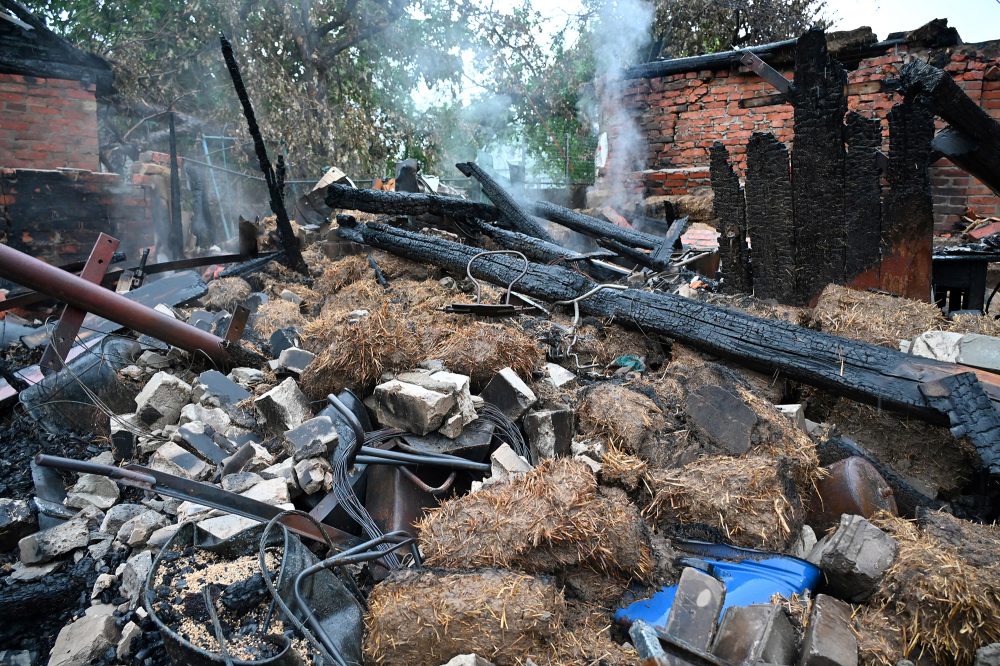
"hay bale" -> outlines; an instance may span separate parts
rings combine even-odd
[[[329,343],[306,368],[301,377],[300,385],[303,391],[314,400],[320,400],[330,393],[336,393],[347,387],[361,395],[369,395],[383,372],[395,372],[412,368],[421,357],[422,352],[415,334],[400,311],[386,304],[355,323],[342,322],[334,325],[329,333]]]
[[[873,521],[897,540],[899,552],[895,561],[886,573],[873,601],[898,628],[904,650],[900,657],[922,653],[928,655],[937,663],[972,664],[978,647],[1000,641],[1000,561],[996,558],[1000,548],[1000,526],[970,523],[941,512],[929,512],[920,518],[921,527],[902,518],[881,514]]]
[[[431,357],[441,359],[451,371],[471,376],[474,387],[483,387],[498,371],[510,366],[521,378],[530,379],[532,371],[543,359],[543,353],[536,340],[520,329],[509,325],[477,321],[458,328],[445,338],[431,353]]]
[[[630,454],[639,453],[645,441],[655,436],[656,432],[664,429],[666,422],[662,410],[647,396],[624,385],[601,383],[585,392],[577,411],[577,430],[584,437],[601,439],[609,445],[617,447]]]
[[[201,300],[204,307],[210,310],[226,310],[232,312],[250,296],[253,290],[248,282],[238,277],[224,277],[209,282],[207,286],[208,290]]]
[[[585,566],[602,573],[643,580],[652,569],[652,557],[644,526],[636,508],[624,498],[609,499],[599,494],[594,473],[581,461],[563,458],[547,461],[524,476],[505,484],[496,484],[469,495],[445,502],[419,523],[421,551],[429,565],[447,568],[492,567],[514,568],[533,573],[549,573],[570,567]]]
[[[460,654],[476,653],[501,666],[525,663],[528,658],[550,664],[551,646],[561,633],[565,602],[554,583],[516,572],[491,570],[458,572],[444,572],[432,570],[401,570],[375,586],[369,598],[364,649],[367,663],[406,664],[410,666],[437,666]]]
[[[645,513],[665,529],[670,529],[673,525],[707,527],[735,545],[783,551],[801,528],[803,521],[802,501],[792,479],[792,463],[786,458],[777,459],[756,455],[742,457],[706,456],[675,470],[658,470],[650,473],[655,496]]]
[[[910,339],[926,331],[936,329],[946,329],[948,323],[937,306],[929,303],[882,294],[854,290],[842,286],[830,284],[823,290],[811,316],[811,325],[826,332],[852,339],[898,349],[900,339]]]
[[[332,262],[315,281],[315,289],[320,293],[330,297],[344,287],[364,277],[372,275],[372,271],[367,261],[367,257],[363,255],[349,255]]]
[[[306,320],[297,305],[282,299],[272,299],[260,306],[252,319],[251,328],[264,340],[268,340],[275,331],[288,327],[295,327],[299,329],[305,326]]]

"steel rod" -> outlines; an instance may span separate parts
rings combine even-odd
[[[132,301],[114,292],[4,245],[0,245],[0,277],[46,294],[55,299],[153,337],[169,344],[191,352],[202,351],[214,362],[223,365],[229,362],[229,356],[223,345],[223,339],[160,313],[153,309]]]

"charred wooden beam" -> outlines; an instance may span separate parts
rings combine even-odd
[[[746,240],[747,232],[746,201],[738,178],[729,161],[728,151],[722,143],[716,142],[710,150],[710,176],[714,194],[713,205],[714,214],[720,221],[719,249],[723,279],[723,291],[727,293],[752,293],[753,289],[749,259],[749,251]]]
[[[845,126],[845,136],[848,147],[845,162],[845,220],[847,240],[845,269],[848,280],[870,269],[878,263],[880,254],[881,218],[880,161],[882,138],[880,121],[876,118],[865,118],[854,111],[847,115]]]
[[[996,192],[1000,191],[1000,123],[968,96],[948,73],[925,62],[914,60],[904,65],[900,72],[900,83],[905,96],[925,95],[935,114],[947,121],[953,130],[959,132],[965,140],[959,143],[955,134],[946,135],[939,143],[956,154],[955,164],[966,170]],[[945,154],[952,158],[948,151],[939,149]]]
[[[920,389],[931,405],[948,415],[952,432],[958,438],[967,437],[976,449],[983,467],[992,474],[1000,474],[1000,415],[974,374],[970,371],[925,383]]]
[[[548,264],[572,262],[580,262],[583,269],[597,280],[610,281],[621,277],[610,269],[597,265],[590,261],[594,253],[586,255],[550,242],[539,239],[517,232],[507,230],[471,217],[465,224],[488,236],[503,248],[521,252],[530,259]],[[614,258],[615,252],[607,252],[606,258]]]
[[[948,423],[947,415],[929,403],[920,390],[921,384],[970,370],[964,366],[909,356],[898,351],[803,328],[785,321],[760,319],[744,313],[677,296],[629,289],[620,291],[599,291],[579,303],[582,312],[615,320],[622,324],[665,335],[700,349],[856,399],[911,413],[934,423]],[[380,224],[341,226],[339,235],[413,260],[430,263],[462,275],[469,261],[481,249]],[[518,281],[518,290],[530,296],[550,301],[575,299],[593,289],[596,284],[579,273],[564,268],[530,263],[527,274]],[[477,274],[498,285],[507,285],[524,269],[521,260],[494,254],[477,263]],[[978,371],[977,376],[994,406],[1000,401],[1000,376]]]
[[[670,269],[669,261],[665,261],[655,256],[654,253],[649,253],[636,249],[612,239],[598,239],[597,241],[600,246],[608,249],[627,260],[653,270],[662,272]]]
[[[395,192],[367,189],[358,189],[347,185],[333,184],[326,189],[325,203],[333,209],[356,210],[376,214],[405,215],[417,216],[428,214],[448,218],[469,219],[473,218],[490,221],[494,221],[500,218],[500,211],[492,205],[469,201],[461,198],[417,193]]]
[[[534,210],[537,215],[548,220],[577,232],[597,239],[608,238],[629,246],[647,249],[655,249],[659,247],[663,239],[654,235],[618,226],[606,221],[579,213],[546,201],[537,201],[534,205]]]
[[[963,132],[949,126],[944,129],[935,136],[931,143],[932,148],[946,157],[957,166],[976,178],[993,191],[995,195],[1000,196],[1000,151],[990,150],[986,144],[973,139]]]
[[[456,167],[465,175],[473,178],[480,183],[484,192],[500,211],[504,221],[512,226],[517,231],[552,243],[552,238],[532,216],[517,203],[511,195],[480,167],[473,162],[457,163]]]
[[[784,144],[769,133],[754,133],[750,138],[747,149],[746,198],[747,231],[750,239],[753,294],[762,299],[774,298],[783,303],[793,301],[796,293],[795,248],[795,230],[792,207],[792,183],[790,177],[788,152]]]
[[[841,65],[829,56],[824,32],[820,29],[812,29],[799,38],[796,49],[795,83],[789,95],[794,107],[795,140],[791,163],[793,175],[793,211],[795,230],[797,304],[806,304],[830,283],[843,284],[845,279],[846,233],[844,221],[844,190],[845,156],[843,130],[844,116],[847,110],[845,90],[848,78]]]
[[[309,275],[308,267],[301,253],[298,240],[295,236],[284,204],[282,191],[283,186],[270,162],[257,120],[230,43],[226,37],[220,34],[221,50],[248,125],[249,132],[253,140],[259,164],[268,188],[270,208],[276,217],[276,224],[286,261],[291,268],[307,276]]]

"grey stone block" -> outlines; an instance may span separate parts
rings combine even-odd
[[[165,371],[161,371],[156,373],[137,395],[135,401],[137,406],[136,415],[140,420],[151,428],[159,428],[177,423],[182,408],[190,401],[192,393],[192,387],[175,376]]]
[[[827,595],[820,594],[814,599],[812,611],[803,641],[799,666],[858,666],[858,642],[851,629],[851,607],[845,603]]]
[[[76,549],[86,547],[89,542],[90,521],[85,517],[79,516],[62,524],[35,533],[22,538],[18,543],[21,562],[31,565],[43,563],[70,552]]]
[[[82,666],[101,656],[109,647],[116,646],[120,636],[114,615],[103,615],[85,616],[66,626],[60,631],[50,654],[48,666]]]
[[[691,567],[686,567],[682,572],[675,597],[664,630],[665,634],[696,649],[707,651],[715,634],[716,624],[725,599],[725,584],[708,574]]]
[[[338,437],[333,421],[329,416],[322,415],[307,420],[297,427],[284,433],[284,449],[292,455],[294,461],[298,461],[313,457],[327,456],[333,449]]]
[[[295,380],[290,377],[253,401],[258,411],[264,419],[267,426],[274,434],[279,434],[297,427],[312,416],[308,398],[303,394]]]
[[[545,410],[530,412],[524,416],[523,423],[533,458],[537,461],[545,459],[567,456],[571,454],[571,448],[574,431],[574,410],[567,409]]]
[[[994,643],[979,648],[976,652],[974,666],[1000,666],[1000,643]]]
[[[150,458],[149,465],[151,469],[184,477],[188,479],[195,480],[208,475],[211,470],[208,464],[201,460],[193,454],[187,451],[174,442],[166,442],[159,446]]]
[[[394,427],[419,435],[424,435],[439,428],[457,403],[456,399],[452,394],[432,390],[397,380],[393,380],[376,386],[373,396],[375,416],[379,423],[386,427]]]
[[[32,533],[38,529],[38,523],[34,505],[28,501],[5,498],[0,498],[0,552],[6,552],[14,548],[20,539]]]
[[[485,401],[494,405],[512,420],[517,420],[537,402],[537,397],[513,369],[507,367],[494,376],[482,391],[481,396]]]
[[[820,558],[820,565],[827,579],[827,589],[833,594],[850,602],[864,602],[874,593],[885,572],[895,559],[898,552],[898,545],[893,538],[859,515],[841,515],[840,525],[823,548]]]
[[[761,662],[771,664],[792,664],[798,649],[798,633],[791,624],[784,609],[778,606],[766,605],[753,605],[742,607],[732,607],[727,609],[719,628],[712,650],[714,655],[735,664],[756,664]]]

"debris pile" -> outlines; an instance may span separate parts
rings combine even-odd
[[[195,274],[170,290],[149,290],[170,278],[118,294],[51,267],[28,285],[70,300],[56,329],[27,322],[2,357],[5,451],[0,500],[0,662],[56,665],[204,663],[406,664],[893,664],[903,659],[989,664],[1000,640],[996,528],[1000,442],[998,339],[990,319],[944,318],[937,306],[828,286],[814,308],[778,308],[745,295],[711,294],[719,282],[690,268],[705,254],[683,244],[683,218],[656,235],[542,202],[524,207],[478,164],[458,165],[482,184],[493,205],[445,196],[327,186],[325,199],[333,219],[309,230],[290,221],[258,131],[258,153],[276,213],[257,230],[277,254],[241,253],[207,285]],[[248,98],[229,49],[227,60],[254,130]],[[78,332],[96,289],[101,318]],[[583,253],[558,244],[569,232],[594,249]],[[25,273],[35,265],[7,247]]]

